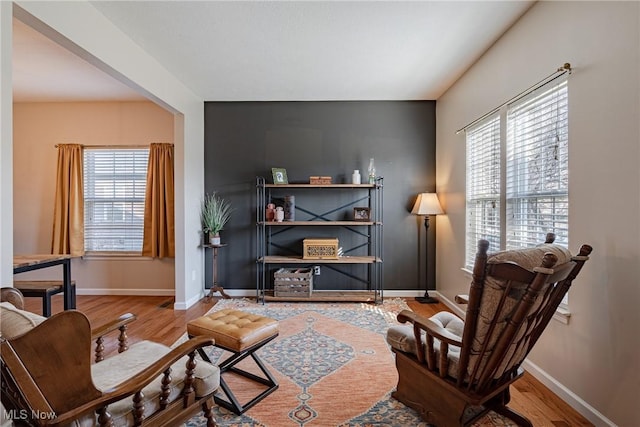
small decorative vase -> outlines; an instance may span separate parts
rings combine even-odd
[[[219,234],[211,235],[210,233],[209,240],[210,244],[213,245],[220,245],[221,241],[220,235]]]
[[[288,196],[284,196],[284,220],[287,221],[295,221],[295,196],[291,195],[286,195]]]
[[[359,170],[354,170],[353,174],[352,175],[352,184],[358,185],[361,184],[361,176]]]
[[[266,208],[265,211],[265,217],[266,221],[274,221],[275,217],[275,206],[273,203],[269,203]]]
[[[371,158],[370,161],[368,169],[368,183],[371,184],[375,184],[376,182],[376,170],[374,162],[374,158]]]
[[[284,211],[282,207],[277,207],[275,211],[275,221],[278,222],[282,222],[284,219]]]

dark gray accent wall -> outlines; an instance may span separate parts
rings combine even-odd
[[[229,244],[219,252],[219,283],[227,289],[255,289],[256,272],[255,255],[256,176],[263,176],[271,183],[271,167],[286,168],[289,182],[307,182],[311,175],[330,175],[335,183],[350,182],[353,169],[360,169],[364,181],[369,160],[374,157],[378,175],[384,176],[384,288],[388,290],[424,289],[425,260],[424,251],[425,233],[423,219],[409,214],[418,192],[435,191],[435,101],[329,101],[321,102],[205,102],[205,189],[208,193],[215,191],[232,203],[234,210],[230,223],[221,234],[223,243]],[[322,274],[315,278],[315,288],[324,289],[336,287],[357,288],[337,277],[328,268],[323,268]],[[433,289],[434,227],[430,227],[430,248],[429,288]],[[294,193],[298,204],[327,203],[312,195]],[[206,260],[206,283],[211,283],[211,253]],[[290,243],[296,245],[299,234],[293,236]],[[338,201],[349,196],[339,195]]]

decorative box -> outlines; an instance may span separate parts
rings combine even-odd
[[[332,183],[332,177],[330,176],[310,176],[310,181],[309,179],[310,184],[319,185],[327,185]]]
[[[301,268],[293,269],[281,268],[274,273],[274,297],[303,297],[307,298],[311,296],[313,279],[312,270],[308,268]]]
[[[338,259],[339,257],[338,238],[308,238],[303,240],[303,259]]]

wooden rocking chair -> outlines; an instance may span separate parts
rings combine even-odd
[[[17,425],[38,426],[177,426],[202,411],[209,427],[216,425],[212,415],[213,395],[219,385],[219,368],[209,363],[195,360],[196,349],[214,344],[214,340],[203,337],[193,338],[173,349],[154,342],[143,341],[127,346],[126,325],[136,318],[129,313],[92,332],[87,317],[75,310],[65,311],[48,318],[24,311],[22,297],[18,289],[2,288],[0,310],[2,336],[0,340],[1,360],[1,396],[5,415]],[[119,355],[103,358],[103,335],[119,330]],[[96,363],[91,364],[92,341],[96,342],[94,359]]]
[[[565,248],[549,243],[533,248],[499,252],[487,257],[489,242],[482,240],[478,244],[465,321],[448,312],[440,312],[428,319],[410,311],[402,311],[397,317],[401,323],[409,322],[412,326],[402,325],[391,327],[387,333],[387,340],[395,354],[399,380],[393,397],[417,411],[426,422],[439,427],[462,426],[470,425],[491,410],[514,421],[520,426],[533,427],[529,420],[506,406],[510,401],[509,386],[523,375],[521,364],[541,335],[592,250],[591,246],[583,245],[578,256],[572,256]]]

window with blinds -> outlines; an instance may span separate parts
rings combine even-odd
[[[501,222],[500,206],[501,183],[500,115],[497,113],[467,131],[467,148],[466,157],[467,171],[466,194],[466,268],[472,268],[477,250],[477,243],[481,238],[489,241],[492,248],[500,248]]]
[[[147,166],[149,153],[149,149],[125,148],[84,148],[84,186],[85,252],[141,252],[142,248]]]
[[[509,107],[507,113],[506,205],[506,248],[513,249],[533,246],[544,241],[546,233],[550,231],[556,233],[556,243],[567,246],[568,242],[568,106],[567,85],[565,81],[561,84],[543,88]]]
[[[518,99],[507,106],[466,131],[467,155],[467,223],[465,268],[473,268],[478,239],[489,240],[491,251],[529,247],[544,242],[547,232],[556,233],[556,243],[568,246],[568,91],[566,78],[545,85],[525,97]]]

